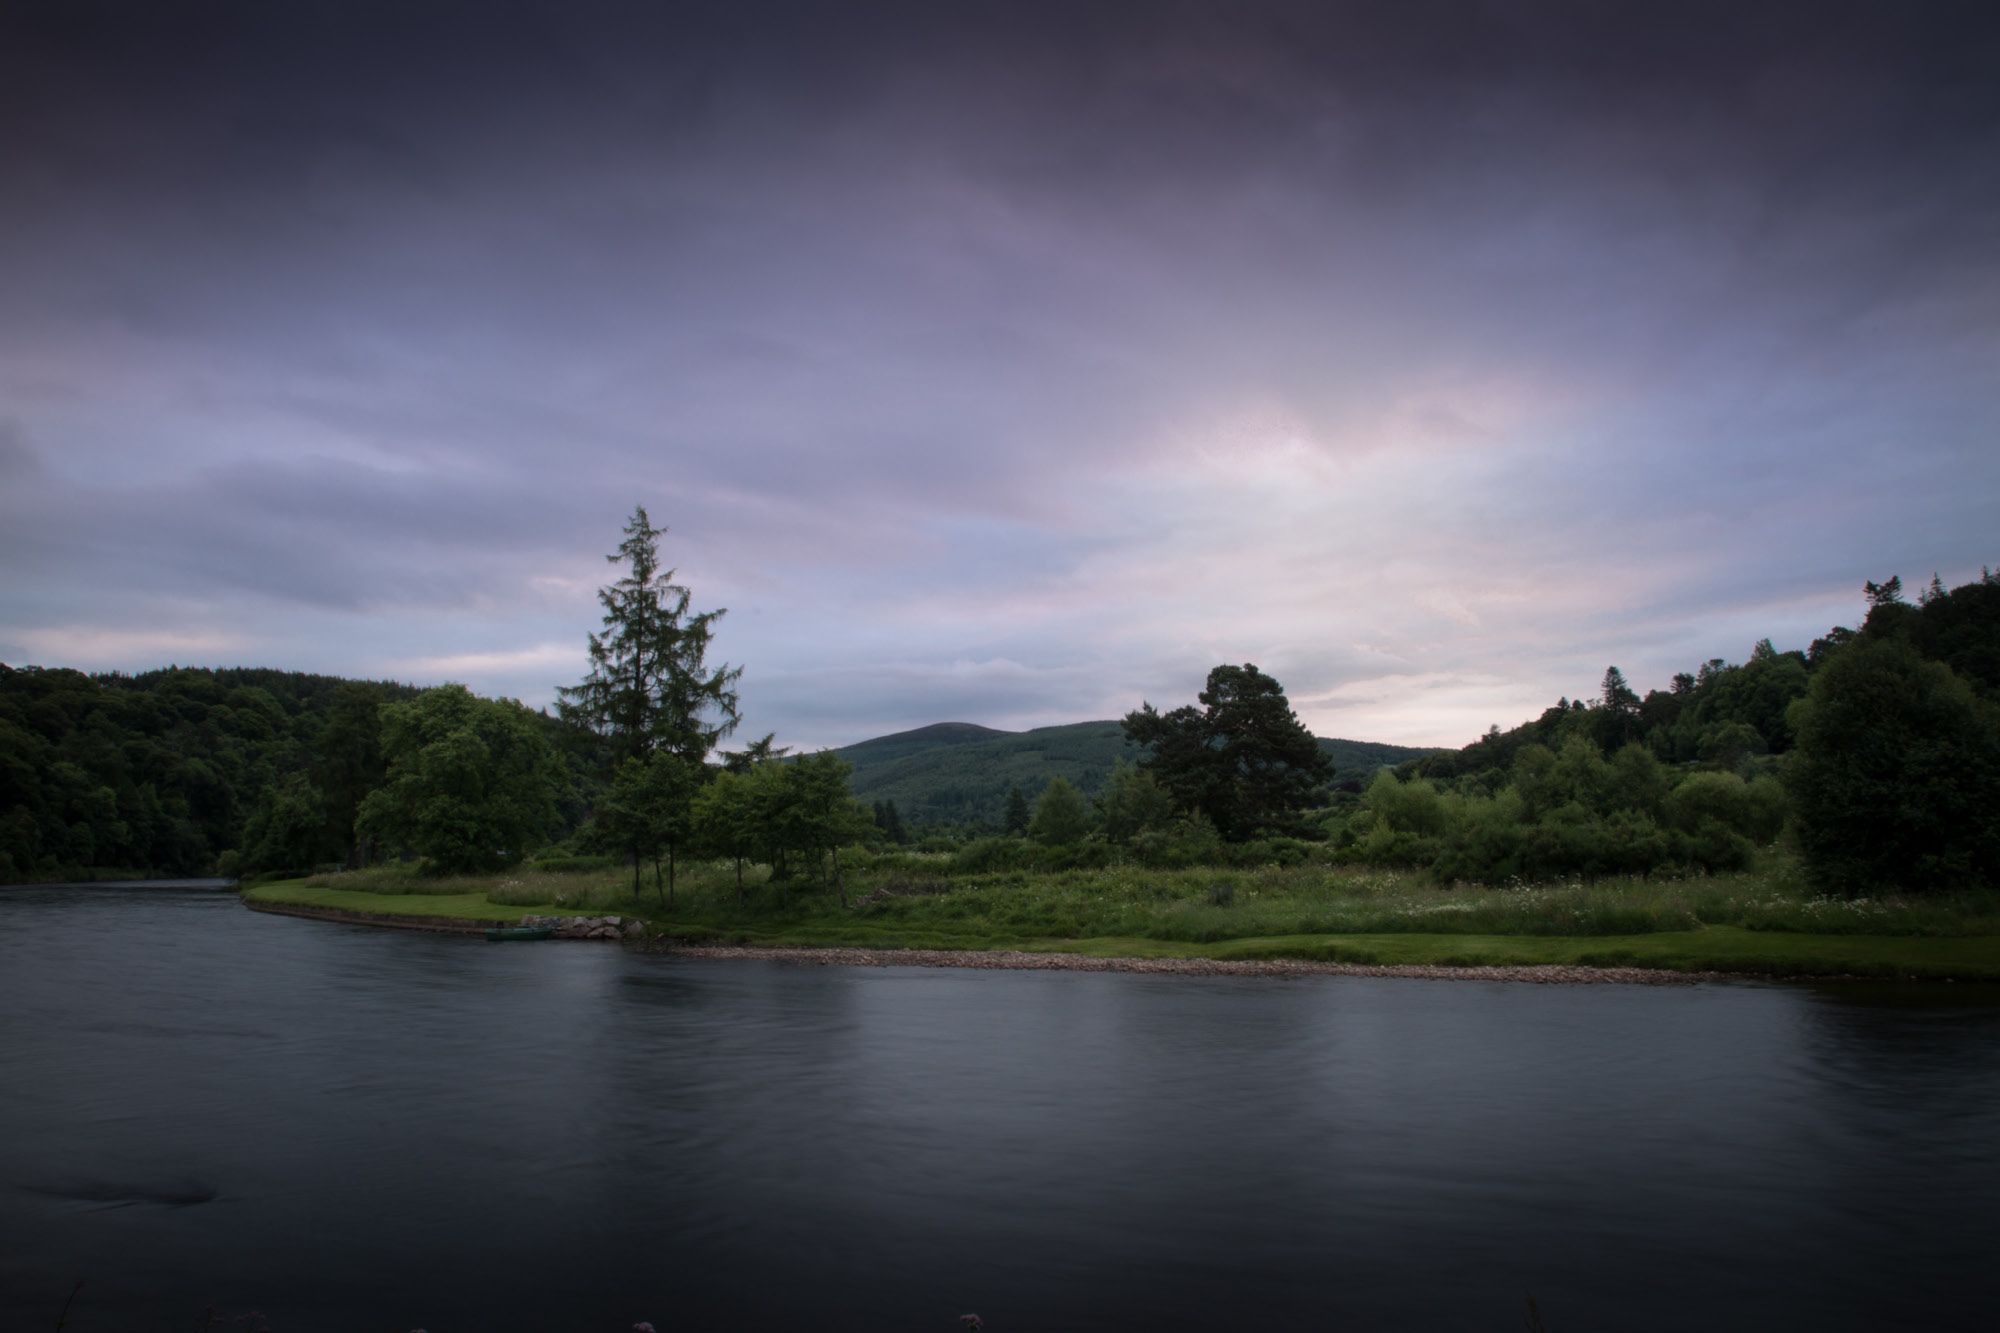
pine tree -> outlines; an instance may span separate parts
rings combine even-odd
[[[1250,664],[1217,666],[1198,697],[1201,708],[1186,706],[1161,714],[1148,704],[1122,719],[1125,738],[1150,752],[1139,766],[1153,772],[1181,809],[1206,816],[1226,840],[1242,840],[1264,830],[1291,831],[1333,769],[1325,752],[1293,712],[1279,683]]]

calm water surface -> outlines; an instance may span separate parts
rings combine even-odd
[[[226,895],[97,889],[0,892],[0,1328],[47,1329],[79,1276],[71,1331],[196,1328],[201,1310],[261,1311],[274,1330],[626,1330],[640,1318],[666,1329],[956,1330],[958,1313],[979,1311],[989,1330],[1267,1328],[1518,1329],[1529,1292],[1554,1330],[1991,1327],[2000,1296],[2000,1006],[1992,992],[1961,988],[1561,987],[1331,978],[1283,981],[674,961],[589,944],[496,945],[255,915]]]

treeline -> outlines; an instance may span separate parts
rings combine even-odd
[[[0,666],[0,878],[20,882],[114,871],[177,874],[297,871],[407,857],[433,873],[487,872],[524,861],[612,853],[671,902],[678,863],[692,856],[732,861],[842,891],[841,850],[860,844],[949,853],[953,871],[1046,870],[1126,862],[1159,867],[1339,859],[1422,868],[1441,880],[1491,883],[1738,869],[1774,840],[1794,843],[1816,883],[1835,893],[2000,886],[2000,580],[1993,575],[1948,591],[1935,579],[1912,603],[1897,579],[1865,585],[1867,617],[1789,653],[1760,641],[1740,665],[1714,659],[1641,697],[1613,666],[1594,700],[1564,700],[1510,732],[1496,729],[1459,751],[1425,754],[1355,791],[1295,716],[1277,682],[1250,665],[1216,667],[1194,705],[1133,711],[1118,727],[1128,753],[1093,795],[1058,777],[1036,792],[1010,788],[998,837],[913,837],[894,801],[856,802],[838,754],[790,757],[767,736],[737,751],[721,748],[736,726],[735,668],[706,662],[716,612],[696,612],[656,555],[660,534],[638,509],[615,556],[625,575],[601,592],[605,632],[590,637],[591,670],[550,715],[449,685],[430,690],[277,671],[172,669],[132,676]]]
[[[616,556],[626,575],[601,593],[607,632],[590,637],[592,671],[581,684],[566,689],[554,715],[450,685],[430,689],[271,670],[174,668],[132,676],[0,665],[0,883],[129,875],[296,874],[402,858],[433,874],[491,872],[526,860],[612,851],[631,862],[635,893],[646,866],[670,901],[676,859],[695,853],[769,865],[778,878],[802,876],[840,888],[840,848],[878,836],[870,810],[851,798],[848,766],[830,753],[792,759],[768,737],[735,752],[718,748],[736,726],[735,669],[705,664],[713,624],[722,611],[691,612],[688,594],[657,561],[659,532],[638,509]]]
[[[1613,666],[1594,701],[1563,700],[1520,728],[1490,733],[1461,751],[1428,756],[1380,777],[1351,809],[1329,822],[1337,842],[1359,859],[1427,868],[1441,878],[1487,882],[1734,869],[1789,827],[1814,881],[1830,892],[1965,890],[2000,884],[2000,579],[1988,571],[1977,581],[1948,591],[1935,577],[1912,605],[1897,579],[1863,585],[1868,612],[1861,628],[1836,627],[1803,652],[1780,653],[1763,640],[1741,665],[1714,659],[1640,698]]]
[[[0,666],[0,881],[77,878],[112,871],[184,875],[211,874],[222,857],[262,843],[274,807],[311,792],[311,812],[295,812],[298,865],[345,860],[355,852],[353,826],[361,799],[382,777],[377,715],[381,704],[416,695],[414,687],[274,670],[173,668],[131,675]]]

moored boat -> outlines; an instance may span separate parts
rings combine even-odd
[[[553,927],[544,926],[515,926],[489,929],[486,933],[486,939],[491,942],[549,939],[554,933]]]

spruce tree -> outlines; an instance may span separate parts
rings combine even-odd
[[[590,672],[579,685],[559,688],[559,710],[565,719],[589,729],[608,741],[613,762],[631,758],[646,760],[662,749],[698,769],[718,742],[733,732],[738,722],[736,684],[742,668],[706,665],[714,624],[726,610],[690,612],[691,591],[673,581],[675,570],[661,568],[657,545],[666,530],[653,528],[644,506],[638,506],[624,530],[625,539],[607,561],[625,566],[623,577],[599,591],[605,632],[589,635]]]
[[[1010,789],[1003,825],[1005,834],[1013,836],[1024,836],[1027,832],[1031,817],[1029,805],[1019,786],[1015,784]]]

